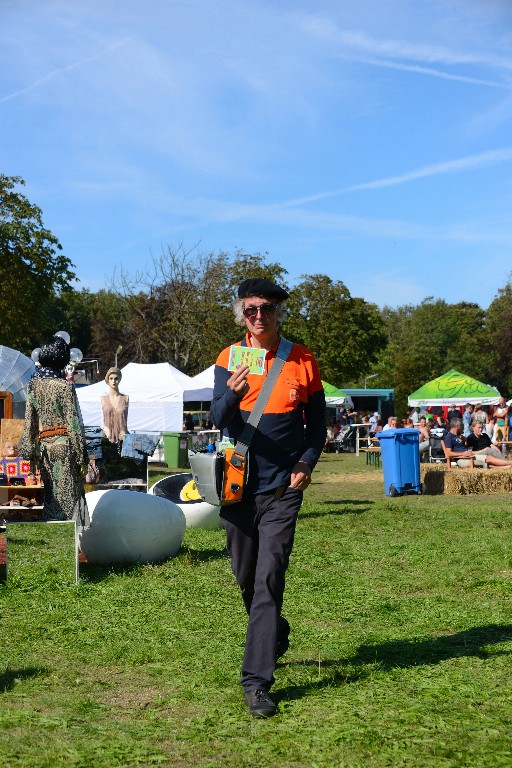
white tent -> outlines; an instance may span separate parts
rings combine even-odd
[[[129,363],[122,370],[122,380],[120,384],[120,392],[129,395],[128,430],[144,432],[181,431],[183,424],[183,402],[207,400],[210,396],[208,390],[194,384],[192,378],[176,369],[168,363],[148,364]],[[109,392],[105,381],[84,387],[77,388],[77,394],[85,426],[101,426],[103,422],[100,396]]]
[[[193,398],[205,401],[211,401],[213,396],[215,363],[208,368],[195,376],[192,379],[193,384],[199,388],[203,389],[207,394],[201,398]]]
[[[12,393],[13,401],[13,418],[24,418],[27,387],[32,375],[35,371],[35,366],[32,360],[16,350],[0,345],[0,391],[8,391]]]

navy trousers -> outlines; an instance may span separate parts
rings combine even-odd
[[[284,639],[283,634],[288,634],[289,626],[281,614],[285,584],[285,575],[293,545],[297,517],[302,501],[302,492],[288,487],[280,498],[276,500],[274,492],[259,494],[247,498],[236,504],[221,508],[221,519],[227,535],[227,546],[233,572],[241,591],[245,607],[249,617],[242,671],[241,684],[246,691],[261,689],[268,691],[273,683],[278,641]]]

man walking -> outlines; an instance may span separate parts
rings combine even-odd
[[[311,482],[311,474],[321,454],[326,438],[325,398],[316,362],[311,352],[301,345],[293,344],[254,433],[249,450],[249,476],[242,500],[221,509],[221,519],[227,535],[227,545],[233,571],[241,590],[245,608],[249,615],[241,680],[245,701],[251,714],[257,718],[275,715],[276,706],[269,695],[277,659],[288,650],[290,625],[281,614],[286,572],[293,543],[296,522],[304,491]],[[248,331],[238,346],[265,350],[264,375],[250,373],[249,366],[243,365],[233,372],[228,371],[229,347],[221,352],[216,363],[211,416],[217,427],[236,443],[251,412],[264,382],[275,361],[280,341],[279,325],[287,313],[283,303],[288,297],[287,292],[267,279],[249,278],[241,283],[234,306],[235,318]]]

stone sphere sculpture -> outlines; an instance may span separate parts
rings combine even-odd
[[[144,493],[124,490],[107,489],[89,492],[85,495],[92,524],[81,532],[79,540],[80,547],[88,562],[99,564],[120,564],[153,563],[176,555],[182,544],[186,527],[184,514],[178,506],[169,500]]]

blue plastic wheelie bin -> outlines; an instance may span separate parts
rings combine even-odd
[[[400,428],[385,430],[377,434],[380,443],[384,480],[384,488],[386,496],[395,496],[407,494],[421,494],[423,489],[420,478],[419,443],[419,431],[415,429]]]

